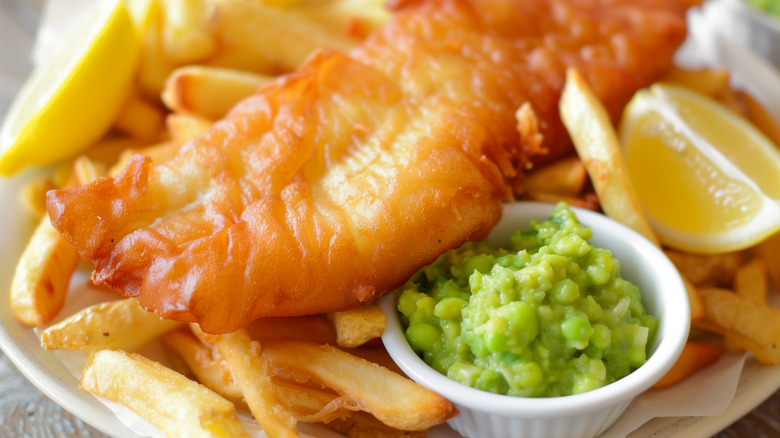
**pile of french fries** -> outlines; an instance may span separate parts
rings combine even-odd
[[[181,145],[203,132],[240,100],[280,74],[295,69],[314,49],[348,49],[388,17],[381,0],[142,0],[129,3],[144,38],[144,52],[135,87],[110,133],[81,156],[63,164],[48,177],[29,182],[23,191],[26,204],[41,220],[17,266],[10,295],[11,307],[20,323],[41,328],[41,342],[44,349],[79,350],[90,356],[81,376],[81,388],[128,407],[170,436],[246,436],[239,414],[249,412],[270,437],[298,436],[298,422],[321,423],[350,437],[423,436],[424,431],[457,413],[450,403],[404,377],[378,342],[386,321],[377,305],[328,315],[259,320],[243,330],[219,336],[205,334],[194,325],[165,320],[142,309],[135,300],[112,297],[105,303],[87,307],[57,322],[73,275],[81,264],[75,250],[54,231],[45,212],[44,194],[50,189],[75,186],[118,173],[132,153],[144,153],[159,163],[173,156]],[[668,251],[688,282],[694,326],[721,335],[722,343],[700,343],[694,330],[686,352],[662,385],[672,385],[721,355],[724,349],[750,351],[763,364],[780,364],[780,312],[766,304],[769,284],[780,291],[780,235],[744,252],[708,256]],[[570,72],[560,109],[579,156],[566,157],[529,173],[523,184],[524,198],[599,209],[655,240],[630,189],[611,120],[576,72]],[[780,129],[758,103],[745,94],[731,89],[727,70],[672,70],[666,79],[716,97],[750,119],[780,145]],[[133,352],[156,339],[163,342],[172,364],[169,368]]]

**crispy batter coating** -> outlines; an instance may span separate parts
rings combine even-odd
[[[206,333],[228,333],[260,317],[302,315],[347,309],[372,300],[404,282],[414,271],[467,240],[484,238],[501,216],[501,203],[510,200],[526,165],[545,148],[551,158],[567,152],[569,142],[556,110],[567,67],[577,67],[615,115],[636,89],[649,83],[669,66],[673,52],[685,35],[684,9],[676,1],[560,0],[435,0],[398,2],[394,20],[350,53],[316,53],[297,71],[274,82],[240,104],[207,133],[185,145],[175,159],[156,165],[139,155],[117,177],[101,179],[84,187],[48,193],[48,209],[53,224],[95,267],[92,279],[138,299],[143,307],[171,319],[198,322]]]

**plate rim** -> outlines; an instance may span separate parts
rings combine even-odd
[[[77,380],[56,356],[55,352],[42,349],[34,329],[25,327],[14,318],[9,306],[0,306],[0,347],[23,376],[48,397],[63,408],[101,432],[120,438],[136,438],[140,436],[122,423],[108,407],[91,394],[79,389]],[[667,431],[671,434],[683,432],[704,436],[712,435],[724,429],[758,406],[780,388],[780,366],[762,366],[749,357],[742,371],[734,398],[721,415],[709,417],[672,417],[651,419],[631,433],[630,437],[671,436],[658,433]],[[27,233],[0,232],[0,246],[10,249],[0,257],[0,262],[4,260],[13,261],[18,259],[32,229],[30,224]],[[23,182],[31,178],[34,172],[28,172],[23,175],[9,179],[0,180],[0,206],[17,201],[16,196]],[[27,220],[19,209],[7,209],[0,214],[1,230],[15,230]],[[0,280],[0,287],[4,288],[0,296],[7,303],[9,298],[11,277]],[[2,267],[12,275],[13,269]]]

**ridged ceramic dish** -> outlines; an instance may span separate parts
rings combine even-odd
[[[522,436],[545,437],[588,438],[598,436],[613,423],[633,399],[651,386],[664,375],[677,359],[686,341],[689,330],[690,309],[683,283],[675,267],[659,249],[639,234],[599,213],[573,208],[580,222],[594,230],[591,243],[607,249],[620,261],[621,275],[639,287],[647,311],[660,319],[659,329],[650,346],[651,353],[646,363],[629,375],[604,387],[588,392],[569,396],[546,398],[529,398],[505,396],[475,389],[453,381],[428,366],[412,349],[406,341],[396,308],[397,296],[389,294],[380,301],[388,322],[382,339],[390,355],[410,378],[450,399],[459,409],[460,415],[450,420],[448,424],[465,437],[518,437]],[[520,202],[506,205],[502,219],[487,239],[498,244],[507,241],[515,229],[527,229],[532,219],[545,220],[553,206],[541,203]]]

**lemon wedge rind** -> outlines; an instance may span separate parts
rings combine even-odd
[[[94,15],[80,31],[73,36],[52,59],[36,67],[13,101],[0,130],[0,174],[11,175],[29,165],[48,165],[72,156],[88,147],[108,131],[121,108],[132,85],[141,53],[141,41],[123,0],[99,1]]]
[[[723,231],[715,232],[692,232],[688,231],[682,232],[657,220],[652,215],[647,214],[647,221],[657,234],[662,244],[684,251],[706,254],[712,254],[742,250],[754,245],[759,242],[780,231],[780,223],[778,219],[780,215],[780,205],[773,203],[765,202],[758,213],[749,224]]]

